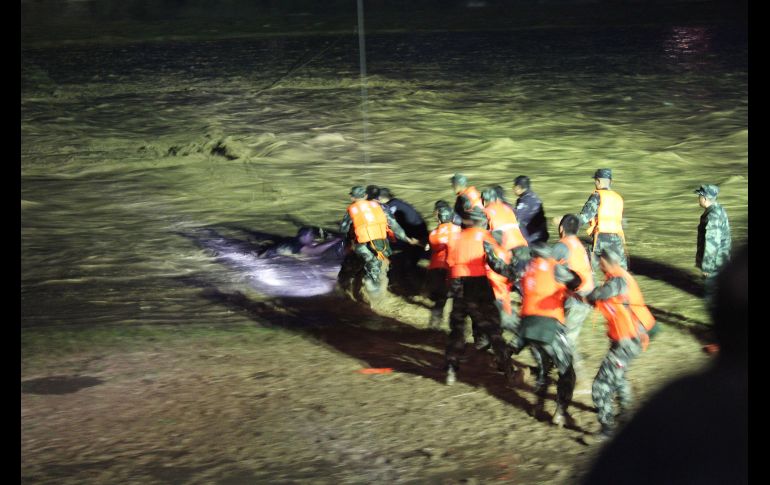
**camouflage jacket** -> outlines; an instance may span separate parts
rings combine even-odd
[[[598,300],[606,300],[616,296],[621,295],[627,292],[628,286],[624,278],[620,277],[609,277],[602,285],[598,286],[588,295],[586,297],[589,303],[593,304]]]
[[[518,252],[513,250],[512,259],[511,263],[507,263],[496,254],[492,245],[486,241],[483,243],[488,265],[494,272],[506,277],[509,281],[514,282],[521,278],[522,274],[522,270],[526,270],[526,265],[533,259],[528,250]],[[557,281],[564,284],[572,291],[580,285],[581,281],[579,276],[565,265],[561,264],[556,264],[554,268],[554,276]],[[521,266],[525,267],[517,271]]]
[[[408,238],[403,229],[398,223],[390,212],[390,211],[383,207],[383,211],[387,221],[388,226],[393,232],[397,239],[408,243]],[[352,219],[350,216],[349,212],[346,211],[342,221],[340,224],[340,233],[347,236],[352,226]]]
[[[696,259],[695,266],[706,273],[713,273],[720,269],[729,259],[731,247],[731,234],[727,215],[723,207],[715,202],[705,210],[701,216],[698,228]]]

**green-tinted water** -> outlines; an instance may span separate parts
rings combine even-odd
[[[612,167],[617,190],[625,197],[628,247],[632,257],[659,269],[640,278],[649,303],[657,308],[698,321],[706,321],[699,299],[672,281],[671,274],[694,274],[695,233],[701,211],[692,190],[702,183],[719,183],[737,242],[747,234],[748,128],[747,46],[745,36],[714,28],[567,29],[490,33],[389,34],[368,36],[368,146],[364,147],[355,35],[28,49],[22,50],[21,163],[22,326],[235,321],[232,312],[200,296],[201,287],[238,290],[259,298],[259,289],[247,274],[218,263],[185,234],[204,226],[243,236],[245,229],[291,236],[298,221],[332,228],[344,214],[350,185],[375,183],[387,187],[429,217],[435,199],[453,200],[448,178],[462,170],[477,187],[501,183],[512,199],[511,182],[518,174],[529,174],[549,217],[579,210],[594,187],[591,176],[597,167]]]

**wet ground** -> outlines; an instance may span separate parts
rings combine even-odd
[[[427,329],[428,309],[391,295],[373,310],[337,296],[257,302],[244,295],[204,287],[199,295],[232,311],[238,324],[143,327],[123,332],[58,329],[58,333],[32,332],[28,338],[29,355],[22,364],[22,476],[33,483],[481,483],[501,481],[520,483],[575,483],[601,445],[590,442],[598,428],[588,389],[608,344],[598,313],[586,323],[579,342],[584,362],[571,412],[574,421],[563,429],[550,424],[556,394],[553,385],[543,408],[538,408],[531,375],[514,388],[504,386],[503,376],[491,364],[491,356],[469,347],[457,384],[444,385],[443,356],[447,329]],[[632,366],[629,376],[638,404],[669,379],[701,367],[710,359],[690,331],[665,323],[663,333]],[[47,337],[66,344],[47,355],[35,350],[50,347]],[[533,364],[526,351],[514,359],[522,368]],[[393,369],[387,373],[361,373],[369,369]]]

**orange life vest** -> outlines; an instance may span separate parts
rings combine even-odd
[[[507,250],[520,246],[529,246],[521,231],[515,214],[511,208],[500,201],[494,201],[487,205],[484,209],[489,221],[489,227],[490,231],[500,230],[503,234],[502,247]]]
[[[483,241],[495,242],[493,238],[486,229],[473,227],[463,229],[458,236],[448,241],[447,246],[448,250],[447,261],[450,271],[450,278],[486,276],[487,272],[486,259],[483,246]]]
[[[510,295],[512,284],[506,277],[494,271],[488,264],[486,267],[487,273],[486,273],[496,299],[502,303],[503,310],[508,314],[512,314]],[[494,252],[498,258],[504,260],[506,264],[511,262],[511,255],[510,251],[506,250],[493,242]]]
[[[347,209],[352,220],[357,243],[365,243],[373,240],[386,239],[388,236],[388,230],[387,219],[383,210],[379,203],[369,200],[360,200],[351,204]]]
[[[456,238],[462,230],[460,227],[450,222],[441,224],[429,233],[429,242],[432,252],[428,269],[435,269],[439,268],[448,269],[449,267],[446,261],[447,257],[447,245],[450,239]]]
[[[575,291],[585,295],[592,291],[595,287],[592,269],[588,254],[584,246],[580,241],[578,237],[574,235],[569,235],[562,238],[560,241],[567,246],[569,253],[568,259],[559,261],[560,264],[566,264],[568,268],[576,272],[580,277],[582,281],[580,285]]]
[[[480,192],[473,186],[467,188],[458,194],[458,196],[464,196],[469,199],[471,204],[471,208],[477,207],[483,210],[484,208]]]
[[[623,209],[623,199],[617,192],[607,189],[594,191],[600,196],[600,201],[596,215],[589,223],[587,234],[592,235],[595,242],[596,236],[600,233],[607,233],[618,234],[623,237],[622,221]]]
[[[649,339],[646,333],[655,325],[655,319],[646,305],[637,282],[628,272],[620,266],[607,273],[607,278],[616,277],[621,277],[625,280],[627,287],[627,293],[613,297],[607,300],[600,300],[596,302],[596,307],[600,310],[607,320],[608,332],[608,337],[615,341],[625,338],[632,338],[639,337],[642,341],[643,348],[646,349]],[[639,324],[643,327],[644,332],[639,328]]]
[[[553,258],[534,257],[529,263],[522,279],[522,293],[521,316],[540,316],[554,318],[564,324],[564,302],[568,294],[566,286],[555,279],[554,270],[557,263]]]

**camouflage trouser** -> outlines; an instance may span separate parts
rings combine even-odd
[[[623,240],[620,235],[608,233],[599,233],[597,236],[592,248],[592,265],[594,270],[598,270],[599,253],[605,247],[613,250],[621,256],[621,260],[620,264],[624,269],[628,269],[628,263],[623,242]]]
[[[612,427],[614,423],[613,401],[616,395],[619,400],[621,411],[627,409],[631,402],[632,396],[630,386],[625,377],[630,362],[641,353],[641,345],[638,339],[623,339],[619,341],[613,341],[607,354],[600,366],[592,387],[592,398],[597,411],[598,421],[604,426]]]
[[[430,324],[433,327],[438,327],[442,322],[444,308],[448,299],[449,286],[448,281],[448,270],[439,268],[428,270],[426,281],[429,298],[433,301],[434,305],[431,309]]]
[[[515,333],[519,323],[519,317],[516,311],[512,311],[509,315],[504,309],[503,304],[500,300],[495,300],[495,306],[498,311],[502,330],[507,330]]]
[[[572,361],[572,350],[563,330],[559,328],[553,341],[547,344],[542,342],[515,337],[512,342],[514,353],[518,354],[525,346],[529,346],[538,369],[536,388],[538,393],[545,394],[547,387],[547,374],[555,364],[559,377],[557,384],[557,403],[564,412],[572,399],[576,381],[576,377]]]
[[[447,364],[457,369],[459,365],[459,361],[465,350],[465,334],[466,316],[470,318],[478,333],[487,337],[499,363],[510,367],[508,351],[502,336],[498,312],[494,305],[494,297],[485,276],[478,278],[461,278],[452,280],[452,288],[453,304],[449,319],[450,332],[445,355]],[[478,280],[468,282],[467,280]],[[472,288],[463,287],[467,285]],[[486,284],[486,289],[482,286]]]
[[[341,285],[346,289],[351,285],[350,280],[355,279],[363,270],[363,276],[364,280],[368,280],[373,286],[379,286],[381,278],[383,262],[377,256],[374,250],[368,244],[361,244],[355,243],[353,246],[353,252],[347,254],[342,263],[338,279]],[[390,252],[389,247],[385,244],[384,256],[389,256]]]
[[[716,283],[718,272],[715,271],[711,273],[703,279],[704,295],[704,300],[710,312],[712,306],[716,288]]]
[[[565,331],[567,339],[571,347],[573,359],[573,366],[579,369],[581,362],[577,347],[578,338],[584,322],[593,309],[592,306],[573,297],[569,297],[565,302]]]

